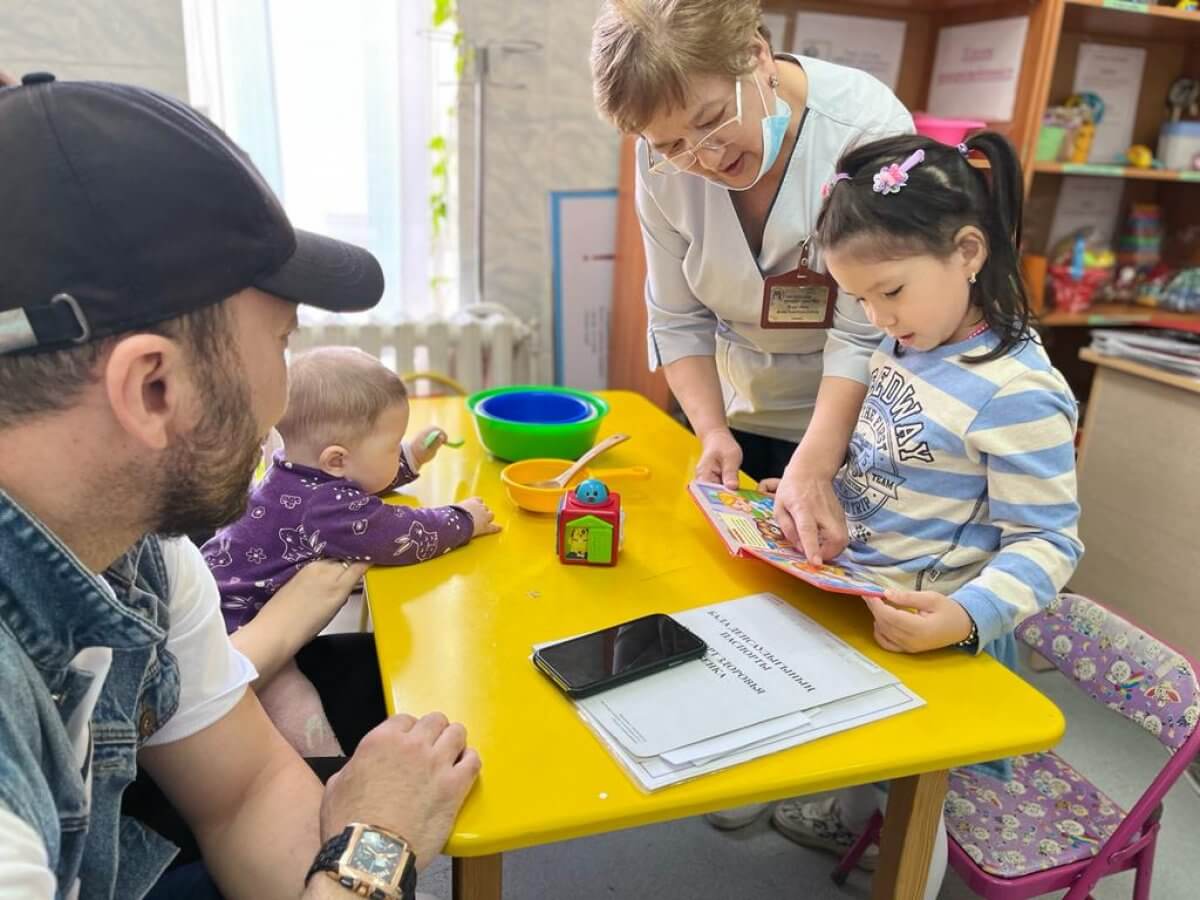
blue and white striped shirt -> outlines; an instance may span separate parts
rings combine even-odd
[[[846,555],[903,590],[933,590],[952,597],[966,609],[978,627],[980,645],[1011,664],[1015,653],[1011,632],[1022,619],[1044,607],[1064,585],[1080,559],[1074,444],[1078,408],[1070,389],[1034,337],[999,358],[982,364],[965,363],[962,355],[980,356],[998,345],[995,333],[989,332],[927,352],[907,351],[897,355],[895,339],[886,338],[872,357],[870,384],[845,463],[834,484],[845,511],[851,540]]]

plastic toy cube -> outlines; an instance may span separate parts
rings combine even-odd
[[[621,540],[621,514],[619,493],[610,493],[600,502],[584,502],[573,490],[566,493],[560,503],[557,514],[556,533],[557,554],[563,564],[611,566],[616,564]]]

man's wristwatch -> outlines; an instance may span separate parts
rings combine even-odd
[[[352,823],[323,845],[305,879],[306,884],[318,871],[324,873],[350,891],[369,900],[414,900],[417,877],[414,855],[405,839],[391,831],[362,823]]]

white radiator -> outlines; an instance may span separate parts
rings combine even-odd
[[[317,346],[342,345],[356,346],[377,357],[400,375],[430,372],[450,377],[472,392],[488,387],[533,381],[536,356],[535,327],[520,321],[507,309],[491,304],[480,304],[468,308],[448,319],[382,325],[321,324],[301,327],[290,342],[290,352],[297,352]]]

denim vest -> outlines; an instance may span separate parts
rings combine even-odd
[[[168,625],[168,578],[157,537],[143,537],[103,575],[116,599],[47,528],[0,490],[0,802],[40,834],[62,898],[80,878],[80,900],[140,897],[153,885],[177,850],[172,844],[120,813],[121,794],[136,776],[136,754],[139,746],[175,713],[179,697],[179,675],[175,659],[165,648]],[[65,727],[93,677],[70,665],[77,652],[88,647],[112,647],[112,664],[91,717],[91,800],[87,801],[84,778]]]

